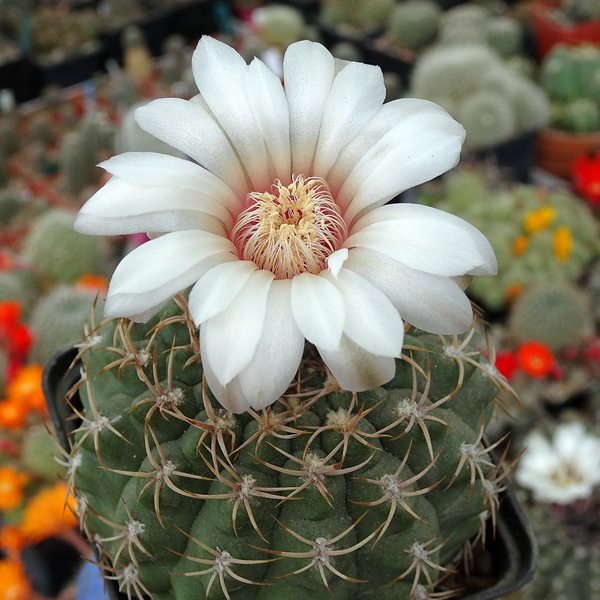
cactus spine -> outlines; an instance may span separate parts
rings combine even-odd
[[[474,331],[459,339],[408,331],[406,356],[397,361],[396,377],[385,386],[361,393],[343,392],[308,345],[297,380],[287,394],[266,410],[233,415],[219,407],[205,384],[198,355],[198,336],[180,295],[146,325],[115,319],[91,331],[81,347],[82,381],[79,390],[83,401],[82,422],[75,434],[69,465],[72,488],[80,503],[82,526],[99,545],[104,572],[130,597],[152,596],[156,600],[199,598],[242,600],[393,598],[397,600],[419,599],[444,572],[463,544],[479,530],[482,512],[496,508],[499,476],[481,440],[497,391],[498,374],[467,347]]]

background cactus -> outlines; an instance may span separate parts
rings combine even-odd
[[[518,341],[537,340],[546,344],[554,351],[559,351],[570,345],[575,345],[593,332],[593,318],[590,298],[582,291],[568,284],[560,284],[544,283],[531,287],[518,296],[511,309],[509,320],[509,327],[512,334]]]
[[[102,274],[106,268],[106,254],[105,245],[102,240],[78,233],[73,230],[73,223],[76,215],[70,211],[59,209],[49,209],[36,220],[24,242],[23,256],[37,271],[51,282],[62,283],[72,283],[85,274],[90,273]]]
[[[403,48],[411,50],[417,50],[433,42],[437,34],[440,16],[442,12],[438,4],[432,0],[405,0],[394,7],[389,16],[385,34],[387,39]]]
[[[482,527],[481,513],[497,508],[498,474],[482,441],[484,422],[490,418],[496,393],[497,372],[467,346],[474,332],[458,339],[426,334],[411,329],[406,336],[406,357],[397,361],[396,377],[385,386],[357,394],[341,391],[326,373],[316,355],[308,347],[299,376],[287,395],[262,412],[226,413],[214,400],[204,382],[198,356],[198,337],[180,296],[146,325],[115,319],[90,332],[82,346],[81,423],[75,434],[69,464],[70,482],[80,504],[82,525],[101,548],[101,565],[123,592],[134,597],[147,593],[157,600],[197,597],[255,600],[354,598],[406,599],[423,597],[467,540]]]

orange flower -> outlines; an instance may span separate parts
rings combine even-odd
[[[533,211],[527,213],[523,221],[523,225],[527,233],[535,233],[547,228],[556,216],[556,211],[553,207],[545,206]]]
[[[103,296],[108,292],[108,282],[106,277],[100,275],[88,273],[80,277],[75,283],[75,287],[82,290],[97,291]]]
[[[8,398],[0,402],[0,428],[4,428],[12,430],[17,430],[21,429],[30,411],[26,405],[21,402],[18,398]]]
[[[523,288],[523,284],[518,282],[514,282],[509,284],[505,291],[505,295],[506,301],[510,303],[516,298]]]
[[[18,471],[13,467],[0,467],[0,510],[11,510],[19,506],[23,499],[23,488],[29,480],[27,474]]]
[[[43,367],[37,364],[30,364],[21,367],[13,379],[6,388],[5,396],[9,399],[14,399],[20,402],[28,409],[42,412],[46,410],[46,406],[41,384],[42,381]]]
[[[4,525],[0,530],[0,549],[11,557],[18,557],[21,551],[26,546],[26,540],[22,532],[18,527],[10,525]]]
[[[32,544],[57,534],[66,529],[71,529],[77,526],[78,521],[75,515],[76,501],[71,495],[67,496],[67,488],[61,481],[52,487],[44,489],[34,496],[29,502],[25,509],[21,526],[21,531]]]
[[[540,379],[545,377],[550,374],[555,364],[555,358],[549,347],[545,344],[536,340],[530,340],[520,344],[516,351],[517,361],[522,371],[533,378]]]
[[[11,559],[0,560],[0,582],[2,582],[0,586],[0,600],[30,600],[32,596],[32,590],[31,585],[26,575],[23,565],[19,560]]]
[[[554,231],[553,242],[553,250],[555,256],[559,262],[564,263],[567,261],[573,249],[573,237],[570,228],[566,226],[561,226]]]
[[[526,235],[519,235],[514,241],[512,251],[515,256],[521,256],[526,250],[529,244],[529,241]]]

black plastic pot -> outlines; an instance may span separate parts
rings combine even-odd
[[[492,563],[490,571],[484,577],[492,581],[485,588],[477,591],[468,591],[460,600],[495,600],[520,588],[533,578],[538,556],[537,547],[534,535],[522,510],[512,491],[508,488],[500,495],[500,506],[496,520],[496,531],[494,536],[489,522],[488,542],[484,551]],[[78,354],[76,348],[65,348],[54,354],[45,366],[42,385],[46,400],[58,439],[65,450],[70,451],[69,439],[72,433],[78,426],[78,422],[74,419],[73,407],[79,409],[81,405],[78,395],[74,395],[68,404],[64,398],[65,394],[79,379],[79,364],[73,362]],[[106,580],[106,588],[111,600],[126,600],[126,595],[119,592],[116,582]]]

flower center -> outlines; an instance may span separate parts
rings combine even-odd
[[[269,270],[279,279],[286,279],[305,272],[317,274],[327,267],[326,259],[340,248],[347,235],[347,227],[325,181],[319,178],[297,176],[290,185],[285,186],[278,180],[274,183],[270,192],[251,192],[248,196],[249,207],[240,214],[232,232],[232,239],[238,250],[241,259],[253,261],[260,269]]]

